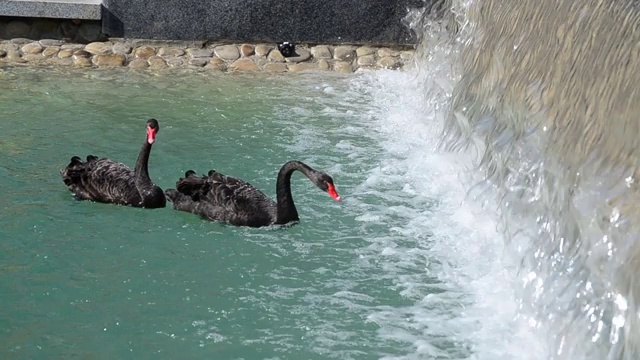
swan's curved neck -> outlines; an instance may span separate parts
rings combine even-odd
[[[301,172],[310,179],[314,170],[300,161],[290,161],[283,165],[278,174],[276,185],[277,203],[277,209],[276,224],[285,224],[299,219],[297,211],[292,196],[290,183],[293,172],[297,170]]]
[[[136,162],[135,171],[134,169],[136,185],[142,195],[142,189],[152,186],[153,184],[149,176],[148,169],[148,163],[151,149],[152,145],[145,141],[141,149]]]

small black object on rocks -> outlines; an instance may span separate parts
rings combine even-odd
[[[288,42],[277,43],[277,47],[281,54],[285,57],[289,57],[296,56],[295,49],[295,45]]]

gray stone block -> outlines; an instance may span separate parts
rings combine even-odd
[[[0,3],[0,16],[34,17],[47,18],[70,19],[95,20],[101,19],[101,6],[102,0],[2,0]]]
[[[256,0],[248,1],[226,0],[154,0],[151,7],[147,2],[136,0],[103,0],[103,33],[113,37],[186,40],[195,39],[207,39],[219,41],[270,43],[286,41],[312,43],[413,44],[417,37],[402,23],[409,7],[422,7],[436,0]]]

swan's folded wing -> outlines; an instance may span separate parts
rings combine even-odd
[[[133,171],[125,165],[108,159],[100,159],[85,163],[86,173],[82,178],[81,182],[83,187],[92,194],[92,198],[99,200],[120,203],[126,203],[128,199],[136,199],[139,195],[135,183]]]
[[[227,176],[217,172],[210,172],[207,181],[210,185],[210,190],[207,194],[207,200],[216,206],[220,206],[234,213],[242,213],[254,209],[256,204],[265,201],[270,201],[266,195],[261,192],[249,183],[239,179]]]
[[[191,197],[193,201],[200,201],[203,196],[208,193],[210,189],[210,185],[208,182],[206,177],[199,177],[194,175],[190,175],[183,178],[180,178],[178,182],[176,182],[176,190],[183,194]]]

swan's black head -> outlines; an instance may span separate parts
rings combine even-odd
[[[153,118],[152,118],[148,120],[147,120],[146,124],[147,132],[147,142],[150,144],[154,144],[156,135],[159,131],[159,124],[157,120]]]
[[[327,174],[322,172],[318,172],[314,180],[317,186],[322,190],[326,192],[333,198],[337,201],[341,203],[341,196],[337,193],[332,177]]]

